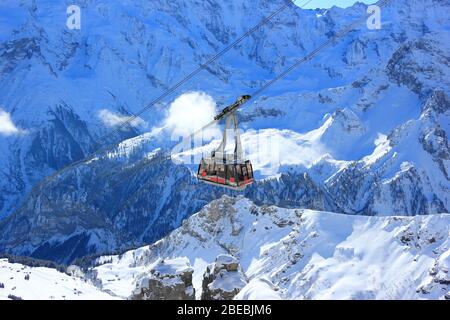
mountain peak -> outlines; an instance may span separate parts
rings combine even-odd
[[[438,215],[407,217],[372,217],[344,215],[301,209],[286,209],[273,206],[259,206],[244,198],[222,197],[184,221],[183,226],[175,230],[152,246],[130,251],[120,256],[102,258],[105,262],[90,270],[104,289],[125,297],[130,293],[123,289],[133,290],[135,278],[144,273],[163,257],[172,260],[181,257],[193,266],[192,282],[197,300],[218,288],[234,294],[240,290],[238,297],[258,299],[269,296],[290,299],[347,299],[356,298],[363,299],[442,298],[446,293],[446,283],[432,282],[436,279],[445,279],[443,272],[449,261],[448,249],[449,215]],[[107,280],[120,270],[122,276],[114,282]],[[348,277],[352,279],[345,283],[337,280]],[[217,215],[217,208],[228,211]],[[364,281],[368,275],[372,278],[371,282]],[[436,266],[433,274],[427,271]],[[373,273],[373,268],[384,271]],[[434,252],[433,256],[428,255],[430,251]],[[415,237],[417,229],[420,236]],[[411,279],[411,272],[416,276]]]

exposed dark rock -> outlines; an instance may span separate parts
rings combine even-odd
[[[187,258],[183,259],[179,258],[177,259],[169,260],[163,260],[146,274],[143,275],[137,280],[136,287],[130,299],[137,300],[195,300],[195,290],[192,284],[192,275],[194,270],[191,268]]]
[[[207,268],[203,277],[202,290],[201,300],[232,300],[246,284],[247,280],[239,264],[238,260],[230,255],[219,255],[216,259],[215,263],[207,267]]]

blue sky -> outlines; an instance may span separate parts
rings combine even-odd
[[[333,5],[344,8],[348,7],[352,5],[356,2],[357,2],[359,1],[354,0],[312,0],[311,3],[304,7],[309,9],[318,8],[329,8],[333,6]],[[378,1],[376,0],[359,0],[360,3],[361,2],[369,4],[372,4]],[[302,5],[308,0],[295,0],[296,5]]]

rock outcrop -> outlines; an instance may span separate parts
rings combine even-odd
[[[187,258],[176,258],[178,259],[163,260],[156,265],[149,273],[142,276],[136,281],[136,288],[131,297],[132,300],[195,300],[195,290],[192,284],[192,277],[193,271]]]
[[[203,277],[202,290],[203,288],[201,299],[204,300],[232,300],[247,283],[246,277],[237,259],[230,255],[221,254],[217,257],[214,264],[208,266]]]

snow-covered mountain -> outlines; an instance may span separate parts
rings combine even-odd
[[[442,214],[408,217],[393,216],[387,217],[356,216],[302,209],[286,209],[273,206],[257,206],[246,198],[224,196],[206,206],[199,212],[184,220],[183,225],[153,244],[117,255],[99,257],[89,262],[93,265],[82,270],[72,265],[66,270],[69,275],[46,268],[32,268],[0,260],[0,283],[4,283],[5,288],[0,288],[0,299],[10,294],[18,294],[24,298],[45,298],[51,296],[56,299],[86,298],[147,299],[370,299],[450,299],[450,215]],[[46,286],[46,295],[29,290],[37,285]],[[27,273],[31,276],[27,280],[23,279]]]
[[[346,215],[302,209],[284,209],[272,206],[258,206],[243,197],[231,198],[226,196],[213,202],[196,214],[184,221],[182,226],[166,237],[152,245],[127,252],[119,256],[105,256],[96,260],[100,265],[92,270],[103,289],[108,289],[120,296],[128,296],[135,288],[141,277],[163,260],[187,259],[193,269],[192,281],[197,297],[201,297],[203,276],[207,267],[221,254],[233,255],[244,271],[246,284],[238,294],[237,299],[254,299],[277,296],[284,299],[437,299],[450,298],[450,214],[409,217],[371,217]]]
[[[92,284],[87,280],[74,275],[69,275],[52,268],[40,267],[32,267],[17,263],[11,263],[6,259],[0,259],[0,300],[4,300],[8,299],[15,300],[19,299],[28,300],[99,300],[120,299],[110,294],[104,292]]]
[[[38,1],[2,2],[0,12],[14,12],[10,32],[0,34],[0,108],[9,114],[17,129],[16,134],[1,135],[0,174],[0,251],[68,262],[85,255],[152,243],[181,225],[182,220],[227,191],[197,183],[193,175],[193,166],[175,164],[167,157],[173,142],[169,131],[160,129],[174,96],[159,104],[131,126],[100,143],[125,140],[119,145],[98,153],[93,159],[79,162],[52,179],[40,180],[70,163],[83,158],[98,148],[98,139],[113,129],[118,120],[139,110],[156,96],[281,5],[282,1],[218,2],[189,0],[177,1],[123,1],[119,4],[98,0],[82,1],[82,30],[67,30],[65,25],[66,2]],[[450,212],[450,184],[449,179],[450,89],[449,22],[446,14],[450,7],[450,1],[391,1],[382,11],[382,30],[368,30],[364,23],[337,44],[297,70],[241,111],[242,139],[260,180],[243,194],[256,203],[362,215],[411,215]],[[366,12],[366,5],[358,3],[349,9],[311,10],[289,9],[204,71],[176,95],[189,91],[207,92],[218,104],[228,103],[240,94],[253,91]],[[266,138],[274,140],[280,156],[274,165],[270,160],[275,150],[253,150],[252,146]]]

